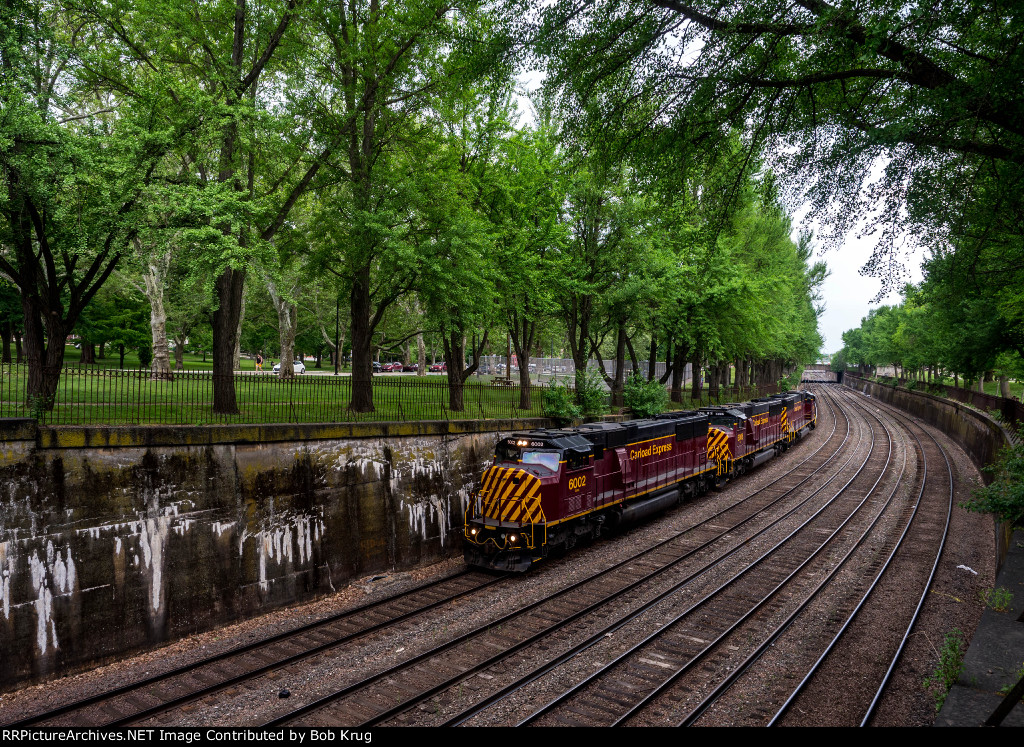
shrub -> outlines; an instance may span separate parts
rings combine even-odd
[[[563,425],[582,417],[582,411],[575,403],[575,392],[567,383],[550,385],[544,392],[543,401],[543,411],[546,417],[553,418]]]
[[[1024,528],[1024,442],[1012,447],[1003,448],[995,462],[984,469],[995,476],[991,484],[974,490],[970,499],[960,505],[964,508],[975,512],[990,513],[1017,528]]]
[[[580,410],[582,417],[597,417],[607,413],[606,401],[607,397],[601,376],[596,370],[588,369],[580,381],[577,381],[576,398],[576,403]]]
[[[669,398],[668,393],[662,384],[656,380],[649,381],[638,373],[634,372],[627,380],[624,385],[624,403],[638,417],[645,418],[650,417],[664,411],[668,406]]]

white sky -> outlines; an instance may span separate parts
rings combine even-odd
[[[831,271],[823,286],[823,295],[826,308],[819,320],[819,329],[824,339],[823,353],[836,353],[842,346],[841,336],[844,331],[858,327],[862,318],[873,308],[900,303],[902,299],[896,292],[874,304],[870,303],[882,286],[881,279],[861,275],[859,270],[870,258],[874,244],[872,240],[859,238],[855,235],[848,235],[841,248],[823,252],[819,249],[816,253],[816,259],[825,261]],[[910,282],[919,283],[922,278],[919,255],[906,259]]]

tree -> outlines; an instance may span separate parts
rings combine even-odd
[[[585,388],[583,380],[590,355],[600,345],[596,325],[599,300],[619,281],[634,259],[631,254],[637,247],[641,202],[631,189],[625,165],[609,163],[594,156],[576,165],[574,175],[567,191],[566,209],[570,233],[569,240],[554,265],[560,314],[568,332],[569,347],[575,366],[577,392]],[[625,346],[624,333],[621,329],[622,313],[614,321],[618,337]]]
[[[577,130],[604,133],[624,130],[626,142],[667,122],[680,150],[709,152],[720,149],[730,126],[745,130],[745,150],[754,157],[767,152],[776,171],[791,176],[791,199],[807,199],[815,206],[811,216],[826,219],[834,227],[833,242],[867,218],[880,238],[868,270],[886,279],[883,291],[900,287],[903,278],[895,241],[903,233],[936,248],[953,237],[968,258],[991,247],[1003,251],[1021,244],[1024,207],[1024,105],[1018,81],[1024,78],[1024,60],[1017,52],[1024,35],[1024,9],[1016,3],[832,3],[816,0],[723,3],[718,0],[581,0],[547,5],[534,13],[537,46],[548,58],[548,86],[565,94],[564,108]],[[524,24],[511,18],[506,26],[521,33]],[[585,106],[596,90],[602,92],[596,106]],[[523,5],[512,3],[509,12],[522,17]]]
[[[318,53],[298,72],[306,84],[296,102],[324,140],[339,143],[327,156],[327,170],[337,184],[331,202],[320,202],[320,210],[337,212],[321,240],[321,265],[332,270],[349,291],[352,358],[352,411],[372,412],[372,335],[389,307],[416,287],[418,276],[414,220],[409,211],[411,181],[404,149],[413,146],[427,123],[420,117],[430,105],[440,86],[451,81],[453,52],[452,24],[460,9],[445,0],[421,0],[409,3],[388,4],[373,0],[322,5],[311,9],[310,21],[319,38]]]
[[[556,136],[549,124],[523,130],[503,139],[494,158],[479,159],[484,163],[497,160],[484,195],[485,211],[494,226],[495,239],[493,257],[497,281],[496,301],[500,307],[507,331],[519,365],[520,379],[520,408],[528,410],[531,406],[530,358],[543,324],[556,311],[555,296],[557,258],[566,245],[567,233],[562,214],[565,196],[566,168],[558,151]]]
[[[121,79],[131,81],[135,95],[114,103],[104,77],[96,71],[109,62],[110,52],[102,43],[103,27],[88,10],[19,0],[0,8],[0,66],[5,84],[0,89],[0,216],[0,268],[18,287],[23,301],[25,355],[28,365],[27,398],[50,408],[61,372],[66,337],[88,304],[111,276],[141,222],[140,199],[172,144],[196,125],[193,116],[174,116],[152,92],[165,81],[137,65],[122,64]]]
[[[162,72],[164,86],[159,90],[167,107],[177,112],[195,112],[202,123],[192,138],[174,143],[185,169],[169,182],[176,187],[174,224],[182,228],[182,242],[198,249],[192,271],[213,277],[212,342],[215,413],[237,413],[233,373],[240,332],[247,268],[267,261],[272,243],[300,197],[308,189],[337,140],[321,140],[281,104],[297,84],[291,74],[305,69],[306,41],[296,39],[295,27],[301,9],[298,0],[259,5],[239,1],[210,5],[201,1],[151,0],[142,4],[118,0],[88,5],[92,14],[103,21],[115,60],[99,72],[127,97],[135,96],[135,88],[120,75],[120,59],[130,59],[140,66]]]

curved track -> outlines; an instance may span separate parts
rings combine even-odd
[[[254,725],[401,725],[515,724],[654,725],[757,723],[855,724],[867,720],[910,628],[942,546],[943,517],[948,516],[953,479],[938,442],[911,419],[844,389],[820,389],[820,425],[810,439],[770,465],[774,479],[755,490],[746,487],[759,473],[740,479],[722,495],[702,499],[681,510],[693,518],[681,529],[613,564],[588,564],[596,570],[579,574],[571,556],[521,577],[505,578],[473,573],[461,574],[160,676],[21,721],[22,725],[180,725],[210,723],[213,709],[255,692],[275,692],[281,679],[300,676],[312,684],[290,700],[261,696]],[[879,644],[878,615],[892,612],[896,603],[906,623]],[[530,580],[551,573],[545,593],[532,593]]]

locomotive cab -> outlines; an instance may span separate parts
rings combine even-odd
[[[589,509],[593,500],[593,473],[592,444],[578,435],[561,431],[517,433],[501,441],[496,447],[494,462],[484,473],[466,512],[464,554],[470,564],[504,570],[522,571],[547,555],[549,516],[564,516],[568,511]]]

